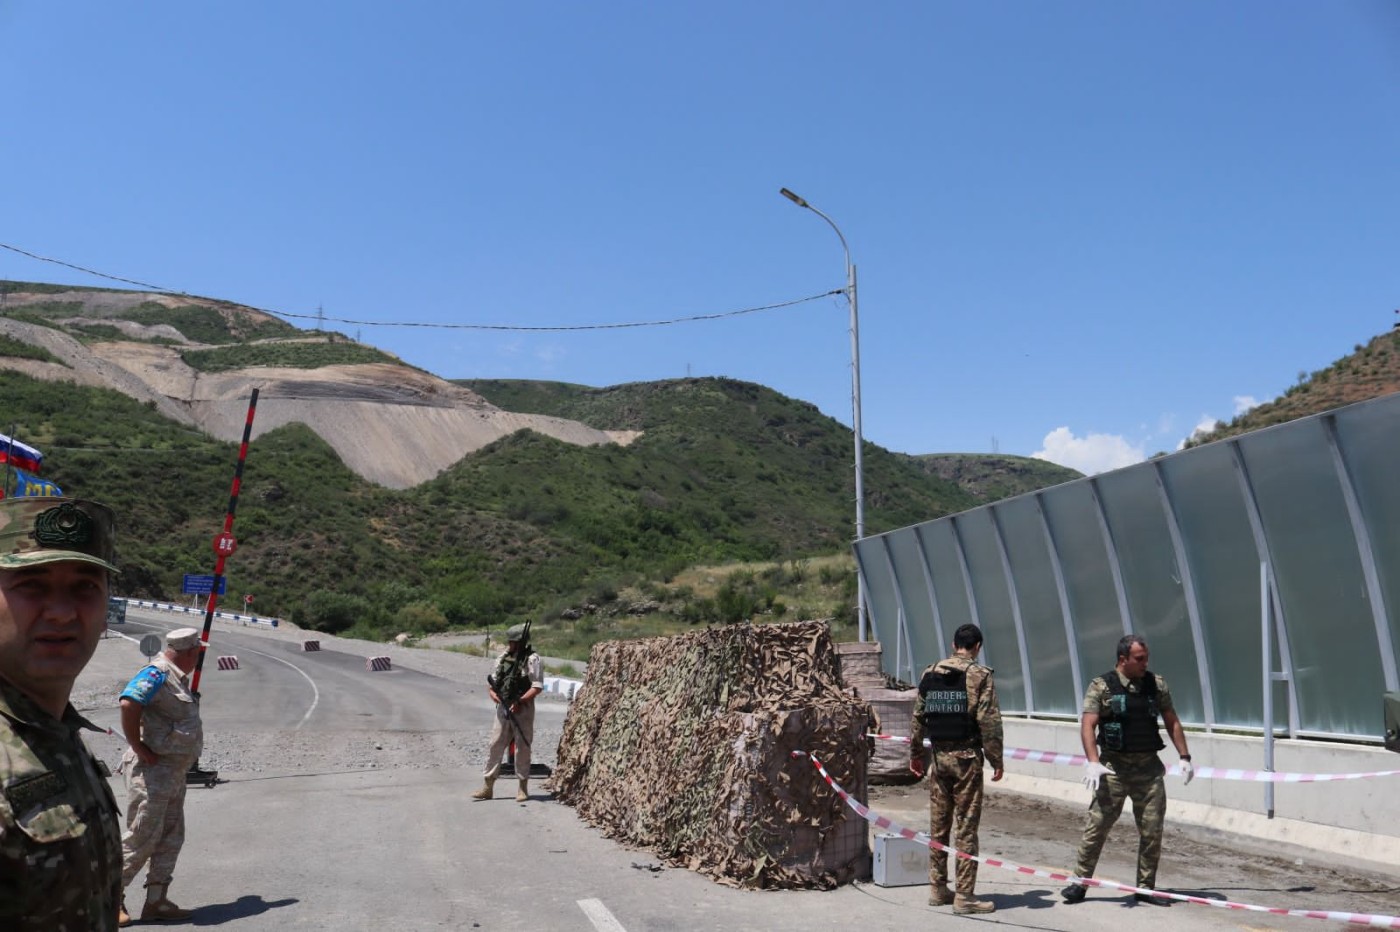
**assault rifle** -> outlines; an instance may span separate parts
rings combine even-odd
[[[498,689],[493,675],[488,674],[486,678],[488,685],[497,695],[501,700],[499,704],[506,717],[514,729],[515,734],[523,741],[527,747],[531,747],[531,742],[525,738],[523,730],[510,710],[510,704],[504,700]]]

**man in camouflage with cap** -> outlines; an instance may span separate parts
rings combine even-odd
[[[188,677],[197,664],[200,649],[200,632],[194,628],[180,628],[167,633],[165,650],[135,676],[121,693],[121,723],[129,747],[122,759],[128,793],[127,830],[122,839],[122,885],[124,889],[147,863],[146,900],[140,917],[144,920],[180,920],[192,915],[169,900],[167,892],[184,838],[184,803],[186,792],[186,773],[202,752],[203,738],[198,699],[190,689]],[[122,903],[123,926],[130,920]]]
[[[107,783],[108,768],[85,747],[78,735],[82,727],[102,731],[79,715],[69,701],[75,681],[92,656],[105,626],[113,558],[113,516],[104,505],[66,497],[0,499],[0,929],[74,932],[115,928],[120,894],[120,837],[116,802]]]
[[[538,653],[533,652],[529,643],[527,625],[515,625],[507,631],[508,648],[499,658],[494,672],[488,679],[491,697],[496,706],[496,716],[491,735],[483,788],[471,795],[474,800],[490,800],[505,751],[511,743],[515,743],[515,767],[519,783],[516,802],[527,802],[533,733],[534,699],[543,689],[543,664]]]

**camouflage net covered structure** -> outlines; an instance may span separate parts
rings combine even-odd
[[[698,871],[724,884],[759,888],[831,888],[869,873],[867,824],[846,807],[805,758],[792,758],[792,750],[814,752],[845,789],[865,800],[870,708],[841,684],[838,659],[825,622],[800,623],[726,626],[674,637],[604,642],[593,647],[585,681],[566,718],[551,784],[558,799],[575,807],[582,818],[623,843],[651,849],[667,862]]]

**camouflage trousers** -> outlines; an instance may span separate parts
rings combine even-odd
[[[124,772],[128,798],[125,833],[122,839],[122,885],[124,889],[149,862],[146,886],[169,883],[184,840],[185,826],[183,810],[186,792],[186,773],[191,762],[183,758],[171,760],[164,757],[154,765],[143,765],[129,750],[124,758]]]
[[[1136,873],[1136,886],[1155,889],[1157,871],[1160,858],[1166,806],[1166,797],[1163,766],[1154,753],[1150,757],[1150,764],[1126,759],[1116,759],[1105,753],[1103,762],[1114,766],[1115,773],[1104,776],[1092,801],[1077,854],[1076,875],[1083,877],[1092,877],[1110,830],[1121,814],[1125,802],[1130,799],[1139,835],[1139,844]]]
[[[511,742],[515,743],[514,766],[518,777],[528,777],[531,764],[531,744],[533,737],[534,701],[523,703],[510,718],[505,713],[505,706],[496,705],[496,717],[491,734],[486,767],[483,775],[489,779],[496,776]]]
[[[962,852],[975,855],[979,852],[978,837],[983,798],[983,761],[980,753],[938,751],[932,752],[929,773],[930,797],[930,836],[937,841],[948,845],[951,830],[956,819],[956,831],[953,835],[951,846]],[[977,861],[958,859],[956,870],[956,892],[969,897],[974,893],[978,869]],[[948,853],[930,848],[930,883],[935,887],[944,887],[948,880]]]

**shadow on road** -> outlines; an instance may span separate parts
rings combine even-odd
[[[207,905],[194,909],[189,923],[197,926],[216,925],[235,920],[247,918],[265,913],[273,909],[293,905],[301,901],[293,898],[289,898],[273,901],[266,901],[256,895],[241,896],[233,903]]]

